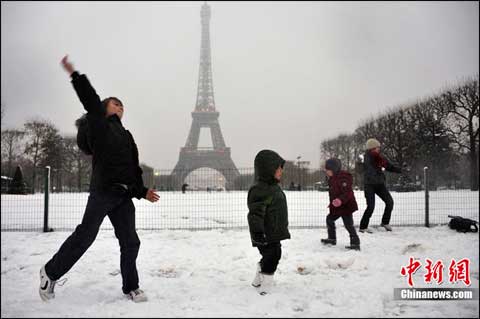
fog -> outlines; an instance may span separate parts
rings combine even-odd
[[[393,107],[433,94],[465,77],[479,73],[479,2],[365,2],[361,3],[335,2],[209,2],[212,14],[210,28],[214,93],[222,132],[237,167],[252,167],[255,153],[264,148],[277,150],[285,159],[293,160],[300,156],[314,168],[319,166],[319,147],[322,140],[342,132],[351,132],[363,120]],[[76,69],[87,75],[101,97],[118,96],[125,105],[124,124],[136,139],[141,161],[156,168],[173,168],[186,141],[192,120],[191,113],[195,107],[200,55],[200,2],[9,2],[1,1],[1,103],[6,108],[2,128],[20,128],[27,119],[38,117],[50,120],[64,135],[75,134],[74,122],[84,111],[72,87],[68,76],[60,66],[60,59],[68,53]],[[202,132],[200,146],[209,145],[208,134]]]

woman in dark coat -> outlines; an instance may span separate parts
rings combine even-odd
[[[366,232],[371,233],[371,231],[368,227],[369,221],[373,213],[375,206],[375,195],[378,195],[385,203],[385,208],[381,223],[381,226],[385,228],[388,232],[393,230],[389,224],[394,203],[392,198],[386,186],[386,179],[383,170],[390,171],[388,172],[402,173],[401,169],[393,165],[382,156],[380,152],[380,142],[377,140],[372,138],[367,141],[366,146],[367,150],[364,156],[364,192],[367,204],[367,206],[360,223],[360,227],[359,231],[363,233]]]

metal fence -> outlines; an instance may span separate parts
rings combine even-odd
[[[156,203],[133,199],[136,209],[136,223],[138,229],[187,229],[192,230],[226,228],[247,228],[247,192],[253,181],[253,168],[246,168],[222,173],[208,169],[200,169],[190,173],[186,172],[181,179],[169,170],[153,171],[151,176],[144,176],[147,186],[159,190],[160,200]],[[1,194],[1,231],[47,231],[51,229],[58,231],[72,231],[81,221],[89,195],[87,191],[79,192],[68,192],[55,186],[58,182],[52,183],[55,170],[43,169],[37,173],[37,193],[23,195]],[[445,189],[425,190],[425,180],[415,189],[388,187],[400,190],[391,192],[395,203],[391,221],[392,226],[417,226],[445,224],[449,221],[448,215],[458,215],[479,221],[478,191]],[[281,185],[286,195],[289,212],[289,224],[291,228],[313,228],[324,227],[329,201],[323,172],[303,169],[285,170]],[[360,210],[354,213],[354,221],[357,226],[367,205],[363,191],[357,188],[354,193]],[[385,205],[377,196],[375,211],[371,219],[371,226],[379,225]],[[105,218],[101,229],[112,229],[109,219]],[[189,185],[182,192],[182,187],[185,183]],[[425,175],[428,179],[428,169]]]

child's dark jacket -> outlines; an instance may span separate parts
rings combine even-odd
[[[341,171],[328,179],[329,186],[329,195],[330,203],[329,207],[330,211],[330,214],[339,215],[339,216],[351,214],[359,209],[352,189],[353,179],[351,174],[345,171]],[[332,201],[337,198],[340,199],[342,202],[341,206],[337,207],[333,207]]]
[[[286,197],[274,177],[275,172],[278,167],[283,165],[285,162],[276,152],[265,150],[259,153],[255,160],[255,183],[249,190],[247,199],[249,211],[247,217],[253,246],[257,246],[258,241],[263,238],[267,243],[278,242],[282,240],[291,238],[288,229],[288,211]]]

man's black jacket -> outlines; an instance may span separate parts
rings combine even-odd
[[[142,178],[142,170],[139,165],[138,150],[132,135],[129,131],[124,128],[118,116],[114,115],[106,117],[105,108],[96,92],[85,75],[75,72],[71,74],[73,86],[78,96],[86,111],[87,128],[83,134],[87,134],[88,144],[92,153],[92,172],[90,186],[90,192],[96,192],[121,191],[123,188],[130,197],[145,198],[148,189],[144,186]]]

